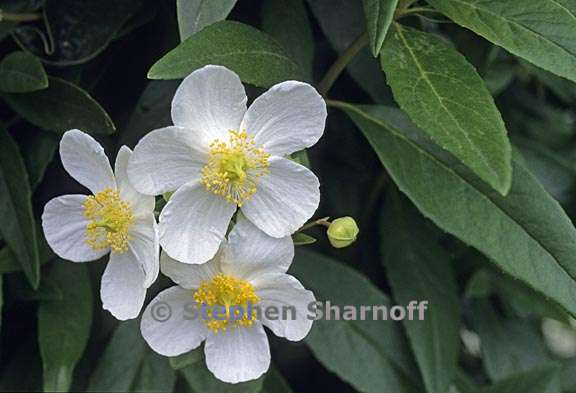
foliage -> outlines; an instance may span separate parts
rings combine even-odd
[[[0,391],[318,392],[323,390],[404,393],[575,393],[576,351],[576,229],[573,225],[576,177],[576,4],[571,0],[221,0],[5,0],[0,3],[0,285],[1,332]],[[62,132],[79,128],[98,139],[112,158],[123,144],[133,147],[148,131],[170,125],[170,103],[180,79],[207,64],[224,65],[239,74],[251,100],[273,84],[292,79],[311,82],[325,98],[330,111],[324,135],[319,144],[290,158],[314,170],[322,185],[322,203],[311,223],[292,236],[298,250],[291,271],[320,300],[342,305],[406,305],[414,299],[431,302],[424,321],[316,321],[307,339],[297,344],[271,340],[273,367],[256,381],[232,385],[216,380],[204,365],[202,350],[167,359],[153,352],[140,336],[138,320],[117,323],[101,306],[98,291],[104,263],[73,264],[54,257],[38,227],[44,204],[55,196],[82,192],[82,187],[67,176],[56,151]],[[353,216],[360,229],[356,243],[346,249],[334,249],[326,235],[327,217]],[[163,277],[148,292],[149,299],[171,284]]]

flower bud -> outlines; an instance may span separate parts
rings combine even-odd
[[[359,229],[355,221],[352,217],[341,217],[331,222],[328,228],[327,233],[328,238],[331,244],[335,248],[343,248],[348,246],[355,242],[358,234],[359,233]]]

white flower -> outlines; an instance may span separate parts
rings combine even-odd
[[[313,293],[305,289],[299,281],[286,273],[294,257],[294,246],[290,237],[272,238],[261,231],[247,220],[240,218],[214,259],[202,265],[185,264],[174,260],[163,252],[161,258],[161,271],[178,284],[160,293],[148,306],[142,315],[141,328],[143,336],[153,350],[164,356],[176,356],[195,349],[205,340],[204,350],[208,369],[220,380],[230,383],[236,383],[258,378],[270,367],[270,352],[264,326],[268,327],[274,334],[292,341],[302,340],[308,333],[312,325],[307,313],[309,304],[315,301]],[[236,321],[220,320],[211,313],[206,313],[208,320],[197,314],[193,319],[192,309],[197,311],[205,304],[211,306],[239,306],[248,311],[248,302],[261,310],[261,319],[245,317]],[[293,306],[296,312],[286,312],[287,318],[267,319],[264,310],[274,307],[281,312],[287,306]],[[169,319],[166,309],[159,313],[161,305],[170,309]]]
[[[42,217],[42,224],[45,236],[50,246],[59,257],[75,262],[85,262],[98,259],[111,251],[110,260],[102,277],[101,294],[104,309],[109,310],[117,319],[124,320],[137,317],[144,302],[146,290],[157,278],[159,270],[159,247],[157,226],[154,214],[155,198],[135,192],[128,181],[126,170],[132,151],[124,145],[118,153],[114,173],[101,145],[88,135],[78,130],[70,130],[63,135],[60,145],[60,155],[64,167],[71,176],[91,191],[94,195],[65,195],[52,199],[46,204]]]
[[[140,140],[129,163],[128,174],[135,188],[144,194],[157,195],[176,190],[161,213],[159,226],[161,246],[171,257],[185,263],[203,263],[213,257],[225,235],[230,220],[238,206],[251,222],[272,237],[284,237],[294,232],[312,216],[319,204],[319,183],[313,172],[283,156],[314,145],[322,135],[326,117],[326,104],[315,89],[306,83],[287,81],[276,85],[259,97],[246,109],[247,98],[239,77],[231,71],[221,66],[207,66],[190,74],[179,87],[172,102],[172,126],[153,131]]]

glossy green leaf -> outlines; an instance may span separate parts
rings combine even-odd
[[[261,377],[255,380],[234,384],[225,383],[214,377],[212,373],[208,370],[203,362],[183,368],[180,371],[185,380],[193,392],[210,393],[260,393],[262,389],[263,381],[265,377]]]
[[[41,128],[57,132],[64,132],[70,129],[79,129],[85,132],[109,134],[115,131],[114,123],[102,107],[86,92],[79,87],[62,79],[52,77],[48,79],[50,84],[48,88],[40,91],[24,94],[7,94],[3,96],[8,103],[18,114],[31,123]]]
[[[14,33],[14,37],[20,45],[40,57],[47,63],[64,66],[84,63],[98,55],[111,43],[126,21],[137,11],[141,4],[141,0],[84,0],[80,2],[73,0],[45,0],[44,14],[48,31],[46,33],[51,39],[51,44],[48,48],[35,29],[17,29]]]
[[[482,393],[559,393],[560,391],[557,385],[557,378],[559,371],[558,365],[552,363],[534,368],[529,371],[512,376],[480,391]]]
[[[426,216],[442,229],[481,251],[493,262],[508,274],[522,281],[562,306],[573,315],[576,315],[576,283],[571,277],[576,276],[576,230],[558,203],[551,198],[533,176],[518,162],[514,161],[514,180],[508,196],[504,197],[487,186],[468,170],[435,145],[398,110],[384,107],[358,107],[342,103],[334,103],[347,113],[365,135],[392,178],[399,187]]]
[[[218,1],[208,0],[177,0],[177,11],[178,25],[181,41],[185,40],[192,35],[201,30],[205,27],[213,23],[224,20],[228,15],[238,0],[222,0]]]
[[[394,14],[399,0],[363,0],[367,29],[370,39],[372,53],[376,58],[379,54],[387,33],[393,20]]]
[[[148,74],[150,79],[180,79],[185,77],[193,71],[206,65],[213,64],[225,66],[238,74],[243,81],[261,87],[267,87],[285,80],[294,79],[301,79],[301,72],[298,65],[275,40],[264,33],[250,26],[241,23],[229,21],[222,21],[211,25],[190,37],[168,53],[152,66]]]
[[[278,41],[295,61],[299,64],[304,74],[307,81],[311,81],[312,77],[314,54],[314,39],[310,22],[305,5],[303,0],[265,0],[262,6],[262,29]]]
[[[438,37],[419,31],[394,23],[381,53],[381,63],[396,100],[417,125],[425,131],[441,146],[453,154],[504,196],[510,188],[511,180],[511,150],[503,120],[484,82],[467,60],[450,45]]]
[[[371,311],[366,320],[334,320],[335,315],[331,316],[332,320],[322,319],[314,322],[312,329],[307,337],[306,342],[318,360],[328,369],[361,392],[382,392],[383,385],[395,393],[414,392],[421,392],[418,373],[406,341],[402,334],[400,324],[391,321],[373,320]],[[319,254],[299,249],[292,268],[293,274],[301,281],[306,288],[312,290],[319,301],[329,301],[333,305],[380,305],[391,306],[391,301],[363,275],[348,267]],[[312,308],[309,316],[314,316]]]
[[[62,299],[41,301],[38,313],[38,338],[43,365],[43,381],[44,391],[50,391],[66,392],[70,389],[75,366],[82,356],[88,340],[92,321],[92,292],[90,284],[90,279],[86,265],[57,260],[50,273],[50,278],[60,289],[62,293]]]
[[[576,81],[576,4],[570,0],[509,0],[505,1],[495,0],[428,0],[432,5],[457,23],[469,29],[518,56],[522,57],[547,70],[569,79]]]
[[[407,305],[413,301],[428,301],[428,307],[424,320],[413,320],[405,319],[403,323],[406,329],[410,343],[421,372],[428,393],[445,393],[453,380],[457,369],[459,351],[460,307],[457,288],[449,257],[426,230],[427,224],[412,207],[394,191],[387,199],[381,227],[382,239],[381,248],[384,262],[395,301],[399,304]]]
[[[34,56],[26,52],[14,52],[4,57],[0,63],[0,91],[8,93],[24,93],[44,89],[48,87],[48,77],[40,61]]]
[[[36,230],[31,201],[31,191],[24,163],[17,145],[4,128],[0,124],[0,233],[6,243],[15,255],[32,287],[37,288],[40,280],[39,261]]]

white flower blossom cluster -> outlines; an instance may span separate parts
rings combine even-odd
[[[133,152],[125,146],[120,149],[113,170],[103,148],[90,136],[79,130],[65,132],[60,144],[60,157],[67,172],[93,195],[66,195],[55,198],[46,204],[42,219],[46,240],[57,255],[73,262],[93,261],[111,253],[101,281],[102,306],[121,321],[138,317],[145,301],[146,291],[156,280],[160,271],[178,284],[159,293],[144,312],[141,321],[141,334],[153,350],[165,356],[175,356],[196,349],[203,341],[207,367],[221,381],[235,383],[258,378],[270,368],[270,352],[264,326],[278,336],[294,341],[304,339],[313,322],[305,317],[308,304],[315,301],[313,294],[287,272],[295,253],[291,236],[316,212],[319,201],[319,181],[311,171],[288,158],[290,154],[314,145],[323,134],[327,112],[325,102],[312,86],[295,80],[279,83],[259,97],[248,107],[244,88],[237,74],[221,66],[207,66],[190,74],[179,87],[172,102],[172,126],[152,131],[139,141]],[[289,320],[211,317],[194,320],[182,317],[187,305],[245,306],[250,303],[263,307],[290,305],[297,309],[297,317]],[[157,302],[167,303],[175,313],[169,320],[156,321],[149,309]],[[156,222],[155,196],[172,193]]]

